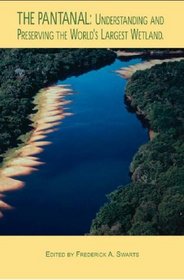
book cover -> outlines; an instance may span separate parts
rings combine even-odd
[[[184,279],[183,263],[184,255],[184,151],[183,147],[184,101],[184,39],[182,30],[184,23],[184,1],[0,1],[0,186],[0,279],[164,279]]]

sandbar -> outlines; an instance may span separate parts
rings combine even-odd
[[[7,204],[3,200],[3,193],[10,191],[14,191],[22,188],[25,184],[22,180],[18,180],[13,177],[19,176],[23,176],[28,175],[38,170],[37,167],[45,163],[40,161],[39,162],[39,158],[35,156],[43,152],[43,147],[51,144],[51,142],[44,140],[47,136],[47,134],[52,133],[59,128],[55,128],[60,125],[62,120],[67,116],[71,116],[71,113],[65,113],[64,105],[68,104],[72,101],[68,100],[65,100],[65,95],[69,95],[73,93],[70,88],[65,88],[69,85],[57,85],[40,90],[33,100],[35,107],[36,112],[31,114],[29,118],[32,122],[31,127],[33,128],[32,132],[28,134],[28,136],[22,138],[26,140],[24,143],[20,144],[18,148],[14,148],[6,153],[3,163],[2,168],[0,168],[0,218],[4,217],[3,216],[3,211],[11,209],[13,208]]]

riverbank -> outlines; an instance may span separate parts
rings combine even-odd
[[[164,59],[180,57],[184,57],[184,50],[182,49],[129,49],[127,52],[127,49],[123,49],[115,50],[112,49],[116,54],[118,58],[124,60],[131,59],[136,57],[140,57],[147,60],[154,59]]]
[[[28,119],[28,115],[32,113],[33,108],[32,99],[39,90],[54,83],[59,79],[63,80],[73,75],[79,75],[88,71],[100,68],[111,63],[115,60],[116,56],[114,53],[105,49],[0,49],[1,60],[0,63],[0,71],[1,75],[0,80],[0,106],[2,109],[0,113],[1,134],[0,141],[0,163],[2,162],[4,153],[9,149],[17,146],[20,142],[20,135],[30,132],[30,122]]]
[[[119,75],[128,80],[129,79],[130,79],[135,72],[139,71],[143,71],[147,69],[149,69],[156,65],[161,65],[159,64],[170,62],[178,62],[184,59],[183,57],[178,57],[180,58],[174,58],[158,60],[159,59],[146,61],[124,68],[120,68],[122,69],[116,71]],[[157,134],[157,133],[154,132],[148,121],[147,127],[148,125],[148,129],[149,139],[152,141]],[[138,107],[134,108],[137,115],[141,116],[144,120],[145,116],[145,113],[137,106]],[[126,94],[127,103],[131,105],[131,104],[133,101],[131,97],[127,95]]]
[[[180,61],[184,58],[172,58],[170,59],[154,60],[146,61],[139,63],[135,65],[132,65],[128,67],[124,67],[116,71],[120,76],[128,80],[129,79],[130,79],[135,72],[140,70],[141,71],[145,71],[143,70],[149,69],[155,65],[158,65],[164,63],[178,61]],[[148,123],[147,125],[148,127],[148,131],[149,139],[152,141],[157,134],[155,133]],[[140,116],[144,119],[145,118],[145,114],[140,109],[138,105],[136,108],[134,108],[137,115]],[[127,95],[126,94],[127,105],[128,103],[130,107],[132,102],[133,101],[131,97]],[[132,54],[131,52],[130,54]],[[134,52],[133,54],[135,54]],[[140,52],[139,54],[141,54]]]
[[[148,69],[149,69],[155,65],[161,64],[165,62],[165,63],[170,62],[180,61],[184,59],[183,57],[178,57],[180,58],[163,59],[162,60],[156,59],[147,61],[134,65],[115,71],[119,74],[124,78],[126,79],[130,79],[135,72],[140,70],[142,71]]]
[[[45,140],[48,134],[53,132],[65,117],[72,115],[71,113],[65,111],[65,105],[71,102],[69,100],[65,100],[65,96],[71,95],[72,93],[71,89],[64,85],[60,86],[59,85],[46,88],[40,91],[35,97],[33,102],[36,113],[30,115],[29,120],[30,118],[32,130],[28,134],[21,137],[25,141],[16,148],[8,151],[4,156],[4,160],[2,166],[0,170],[0,194],[9,191],[17,190],[25,186],[23,180],[17,180],[16,177],[29,175],[33,172],[38,170],[38,166],[45,163],[39,161],[38,154],[42,152],[45,146],[51,144],[51,142]],[[1,199],[0,201],[0,211],[11,209],[11,207],[6,205]],[[1,212],[1,217],[3,216]]]
[[[109,201],[102,207],[93,221],[90,233],[92,235],[184,235],[184,230],[183,226],[184,222],[182,214],[184,210],[183,179],[184,181],[184,164],[182,155],[183,147],[183,133],[182,129],[183,111],[183,101],[182,97],[184,88],[183,77],[184,61],[181,57],[180,59],[171,59],[167,62],[163,60],[153,67],[152,63],[141,64],[123,69],[119,72],[122,76],[130,79],[126,88],[126,94],[133,109],[138,108],[149,122],[151,128],[150,135],[151,141],[140,147],[138,151],[135,155],[130,166],[130,171],[132,175],[132,179],[130,184],[120,187],[108,196]],[[158,137],[153,137],[156,132]]]

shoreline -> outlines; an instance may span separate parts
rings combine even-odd
[[[147,69],[149,69],[156,65],[161,64],[165,62],[172,62],[184,60],[183,56],[178,58],[164,59],[162,60],[158,59],[147,61],[133,65],[131,65],[128,67],[124,67],[118,70],[116,70],[116,74],[117,73],[122,77],[127,80],[131,78],[133,74],[137,71],[143,71]],[[155,138],[156,134],[151,127],[148,126],[148,130],[149,140],[151,141]],[[137,108],[136,107],[135,112],[136,114],[140,116],[141,115],[144,119],[145,117],[145,115]],[[126,98],[128,103],[131,103],[131,99],[129,95],[128,97],[125,92],[125,98]],[[130,106],[132,109],[131,105]]]
[[[0,152],[0,167],[3,160],[3,156],[9,149],[17,147],[20,142],[19,138],[30,131],[28,117],[33,111],[33,106],[32,101],[34,97],[38,92],[41,89],[57,83],[58,79],[63,81],[67,78],[73,76],[77,76],[92,70],[101,68],[114,62],[116,58],[116,54],[106,49],[101,49],[87,48],[67,50],[68,49],[42,49],[33,48],[29,49],[1,49],[1,52],[3,60],[0,66],[3,77],[11,77],[11,79],[3,79],[1,86],[2,91],[0,103],[3,108],[1,115],[2,129]],[[12,79],[14,86],[14,94],[12,95],[10,90],[8,89],[12,87]],[[16,53],[17,60],[15,64],[15,55]],[[14,102],[17,104],[14,106]]]
[[[175,204],[183,200],[182,185],[183,174],[181,152],[182,154],[182,122],[175,126],[175,119],[182,114],[182,102],[180,108],[180,98],[183,86],[182,71],[184,67],[184,58],[177,59],[169,59],[168,62],[175,61],[181,62],[164,64],[160,67],[155,67],[150,71],[145,71],[145,73],[138,72],[134,79],[130,80],[130,84],[126,88],[126,101],[130,103],[130,111],[140,115],[148,122],[149,133],[150,141],[155,138],[154,142],[149,141],[139,147],[139,150],[135,153],[130,165],[130,172],[131,178],[129,183],[125,185],[121,185],[108,195],[108,201],[101,206],[92,222],[89,235],[158,235],[181,235],[183,232],[180,226],[182,221],[180,214],[183,208],[181,204]],[[157,92],[157,84],[161,83],[160,90],[158,97],[161,104],[161,108],[164,108],[166,96],[170,110],[177,108],[175,114],[171,115],[171,124],[163,122],[160,128],[160,118],[159,109],[155,114],[153,119],[149,116],[155,110],[153,105],[157,97],[153,94],[151,99],[152,90]],[[128,73],[127,78],[128,80],[136,70],[146,70],[144,62],[144,69],[139,64],[140,68],[131,66],[123,70],[123,78],[125,78],[124,74]],[[178,85],[178,95],[174,95],[174,88],[172,93],[174,96],[173,99],[171,94],[168,90],[173,84]],[[180,200],[175,201],[174,193],[176,193]],[[163,216],[165,220],[164,224],[159,221]],[[172,130],[168,136],[167,129],[171,127]],[[170,113],[170,111],[165,113],[166,120]],[[148,93],[144,100],[143,93]],[[154,126],[156,133],[149,126]],[[147,210],[152,213],[147,216]],[[173,109],[172,101],[176,105]],[[173,219],[176,221],[173,228]],[[120,70],[115,72],[122,74]],[[153,121],[157,122],[155,127]],[[131,106],[131,101],[135,102]],[[168,206],[170,211],[168,215]],[[170,210],[174,209],[174,213]],[[143,111],[140,110],[139,105]]]
[[[132,51],[128,51],[124,49],[120,49],[114,51],[119,59],[129,59],[136,58],[140,57],[148,60],[153,59],[161,59],[161,60],[165,59],[181,57],[184,57],[184,51],[175,49],[176,50],[168,50],[170,51],[164,50],[155,50],[157,49],[149,50],[150,49],[144,50],[135,49]]]
[[[133,65],[132,65],[128,67],[124,67],[118,70],[116,70],[116,74],[117,73],[121,76],[126,79],[130,79],[132,76],[136,71],[149,69],[155,65],[161,64],[165,62],[174,62],[184,60],[184,58],[182,57],[177,58],[163,59],[164,60],[158,59],[154,59]]]
[[[30,132],[24,135],[21,135],[20,140],[22,137],[22,143],[18,147],[8,150],[4,155],[4,159],[1,166],[0,171],[0,218],[4,217],[3,216],[3,211],[12,209],[12,207],[4,202],[3,201],[4,193],[11,191],[19,190],[25,186],[24,181],[20,179],[16,179],[17,176],[25,176],[37,171],[39,166],[46,163],[40,161],[38,156],[44,149],[44,147],[53,143],[45,140],[48,134],[54,132],[61,123],[64,118],[73,114],[65,112],[65,105],[69,104],[72,101],[63,99],[65,96],[73,94],[70,88],[68,88],[68,85],[56,85],[43,89],[38,92],[34,98],[33,103],[35,105],[34,109],[36,112],[30,115],[29,118],[32,122],[30,126],[33,128]]]

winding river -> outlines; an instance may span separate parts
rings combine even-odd
[[[123,98],[126,81],[117,75],[114,71],[124,67],[138,63],[141,59],[135,59],[128,62],[122,62],[117,60],[109,66],[75,77],[68,78],[64,81],[58,81],[58,84],[69,84],[74,92],[72,96],[64,97],[72,101],[68,106],[68,111],[75,114],[72,116],[64,119],[58,130],[48,135],[47,140],[52,142],[53,144],[45,148],[44,152],[39,156],[40,160],[47,164],[39,167],[39,171],[23,178],[27,186],[18,191],[8,193],[5,200],[8,204],[15,206],[13,211],[7,211],[5,216],[0,222],[0,234],[13,235],[82,235],[89,232],[91,223],[97,212],[106,200],[106,194],[112,191],[119,185],[125,184],[129,182],[129,165],[133,156],[139,147],[148,140],[147,130],[143,128],[141,123],[137,118],[135,114],[128,112],[124,103]]]

